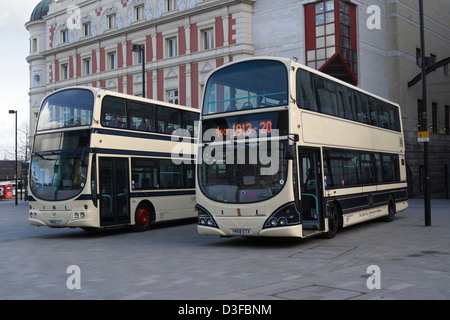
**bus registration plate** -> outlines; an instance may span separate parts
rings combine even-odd
[[[252,234],[252,233],[251,229],[232,228],[230,231],[231,231],[231,234],[236,235],[248,235]]]

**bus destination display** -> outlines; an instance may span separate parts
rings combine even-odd
[[[207,120],[203,121],[203,134],[210,129],[215,129],[215,138],[234,137],[270,137],[275,131],[273,130],[278,130],[278,135],[284,135],[288,133],[287,116],[287,112],[273,112],[269,113],[236,116]]]

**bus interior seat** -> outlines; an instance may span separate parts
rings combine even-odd
[[[171,133],[175,130],[174,129],[173,127],[167,127],[164,132],[166,134],[173,134]]]
[[[237,109],[237,107],[235,103],[231,103],[227,108],[227,111],[236,111]]]
[[[138,130],[141,131],[148,131],[149,126],[145,123],[141,123],[138,127]]]
[[[242,110],[248,109],[252,109],[253,107],[252,103],[248,101],[244,103],[241,109]]]
[[[119,127],[119,121],[116,119],[112,120],[108,123],[109,128],[110,127]]]

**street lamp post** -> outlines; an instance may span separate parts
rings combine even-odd
[[[427,60],[425,56],[425,49],[424,26],[424,19],[423,4],[423,0],[419,0],[419,8],[420,30],[421,54],[421,70],[422,92],[422,103],[423,107],[421,130],[426,131],[428,130],[427,125],[427,120],[428,116],[427,109],[427,95],[426,78],[426,74]],[[430,188],[429,165],[429,142],[424,142],[424,169],[425,178],[424,176],[425,184],[424,196],[425,216],[425,226],[431,226],[431,213]]]
[[[142,94],[145,99],[146,94],[145,96],[145,45],[133,44],[132,43],[131,50],[133,52],[140,52],[141,56],[142,72]]]
[[[17,110],[9,110],[9,114],[15,114],[15,183],[16,187],[15,198],[15,204],[17,207],[18,203],[18,178],[17,167],[18,163],[17,158]]]

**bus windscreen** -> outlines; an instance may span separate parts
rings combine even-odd
[[[220,70],[215,73],[209,78],[205,92],[205,99],[203,107],[203,115],[234,111],[287,105],[288,101],[288,80],[287,71],[285,65],[278,61],[266,60],[258,60],[242,63],[238,63]]]
[[[92,119],[92,114],[94,97],[91,91],[83,89],[71,89],[54,93],[46,98],[42,105],[37,126],[37,131],[79,126],[91,125]]]

